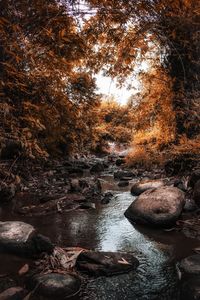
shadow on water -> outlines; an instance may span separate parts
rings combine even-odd
[[[178,281],[174,263],[175,261],[192,253],[192,249],[197,245],[197,241],[186,238],[182,234],[174,232],[165,232],[161,230],[155,230],[144,227],[134,227],[124,216],[124,212],[135,198],[127,191],[119,192],[115,183],[112,187],[110,182],[108,182],[109,188],[115,190],[115,195],[110,203],[106,205],[98,205],[96,209],[92,210],[78,210],[62,214],[50,215],[43,217],[23,217],[24,222],[28,222],[38,228],[41,233],[49,237],[55,244],[63,246],[78,246],[91,249],[95,249],[107,251],[115,251],[130,252],[134,253],[140,262],[140,266],[136,272],[107,278],[101,277],[96,279],[88,284],[88,288],[87,299],[110,300],[130,299],[141,300],[165,299],[174,300],[178,299],[177,282]],[[19,217],[15,219],[23,219]]]

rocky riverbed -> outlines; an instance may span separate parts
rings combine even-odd
[[[41,254],[50,251],[43,248],[35,253],[38,257],[24,257],[26,251],[18,258],[19,253],[8,254],[8,249],[2,249],[1,257],[0,292],[4,293],[1,299],[24,299],[29,294],[29,299],[41,297],[48,300],[51,293],[53,299],[57,299],[59,292],[64,297],[71,295],[77,299],[167,299],[184,299],[183,291],[187,283],[185,277],[183,285],[179,275],[182,271],[177,271],[176,263],[182,259],[199,251],[199,223],[198,196],[198,172],[179,176],[167,177],[165,171],[158,168],[149,170],[126,167],[124,158],[116,155],[109,155],[102,158],[90,157],[70,160],[48,161],[42,165],[13,165],[9,162],[4,162],[4,166],[10,163],[12,167],[12,177],[2,167],[2,175],[9,176],[3,183],[0,193],[1,197],[1,221],[22,221],[32,225],[26,225],[32,239],[36,235],[32,233],[33,227],[39,231],[39,236],[45,236],[51,239],[51,245],[60,249],[72,247],[97,251],[98,257],[90,255],[88,261],[83,260],[77,269],[64,270],[56,264],[58,257],[53,253]],[[149,212],[142,210],[142,218],[146,226],[137,225],[138,221],[138,207],[142,206],[137,204],[137,212],[135,214],[136,198],[138,194],[137,203],[142,203],[152,197],[149,206]],[[111,252],[118,256],[117,260],[111,270],[118,270],[110,277],[105,277],[109,272],[109,265],[107,260],[112,258]],[[125,218],[124,213],[128,207],[133,207],[133,225]],[[139,267],[131,271],[129,255],[138,261]],[[198,277],[192,283],[194,293],[190,292],[190,299],[197,294],[198,286]],[[157,228],[152,228],[152,208],[156,221],[161,218],[162,222],[158,224]],[[163,202],[162,192],[166,195],[166,190],[171,196],[174,201]],[[27,278],[30,270],[34,270],[33,285]],[[121,275],[116,262],[123,267],[129,272]],[[66,253],[61,255],[62,259],[72,259]],[[53,281],[54,287],[50,292],[47,286]],[[58,281],[61,292],[54,291]],[[48,274],[41,283],[41,274]],[[164,218],[171,221],[163,223]],[[171,219],[171,212],[176,216]],[[59,270],[58,275],[50,275],[55,273]],[[43,237],[38,241],[43,243]],[[41,264],[46,267],[40,269]],[[159,201],[159,207],[156,206]]]

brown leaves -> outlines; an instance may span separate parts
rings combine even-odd
[[[54,272],[62,274],[64,274],[68,272],[74,272],[74,270],[78,256],[84,251],[86,251],[87,250],[79,247],[75,247],[65,248],[56,247],[52,255],[47,255],[44,259],[37,262],[37,266],[40,270],[40,272],[45,273],[50,273]]]
[[[19,275],[21,276],[25,274],[29,271],[29,265],[27,264],[26,263],[23,267],[22,266],[18,272]]]

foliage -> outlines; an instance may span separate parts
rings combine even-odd
[[[4,115],[1,136],[21,140],[29,156],[46,156],[50,153],[68,153],[90,143],[89,137],[92,133],[92,126],[95,119],[91,115],[93,108],[97,106],[99,101],[94,92],[95,88],[95,82],[90,73],[84,69],[84,61],[87,57],[87,47],[76,25],[74,18],[67,14],[67,7],[53,0],[46,1],[35,0],[37,1],[1,1],[0,8],[0,38],[1,42],[0,51],[0,59],[1,69],[0,73],[1,91],[1,110]]]
[[[133,112],[125,105],[121,105],[117,103],[115,99],[110,97],[102,101],[97,113],[98,117],[98,122],[96,126],[96,147],[99,149],[105,148],[107,146],[107,142],[110,141],[114,142],[118,144],[124,144],[128,145],[132,139],[133,119]]]
[[[1,138],[11,137],[22,142],[29,156],[46,156],[53,153],[69,153],[94,148],[108,138],[118,142],[129,142],[132,130],[134,146],[150,148],[151,154],[174,148],[182,150],[183,139],[188,143],[188,152],[199,136],[200,128],[199,84],[200,80],[199,45],[199,27],[200,21],[198,0],[140,0],[136,1],[96,0],[75,1],[67,0],[60,1],[52,0],[21,1],[1,0],[0,5],[0,75],[1,89],[0,94]],[[120,85],[130,76],[139,76],[143,88],[140,96],[131,108],[131,101],[125,108],[103,103],[99,109],[99,97],[95,93],[95,85],[94,74],[101,70],[106,75],[117,78]],[[139,66],[144,61],[148,62],[148,72],[142,71]]]

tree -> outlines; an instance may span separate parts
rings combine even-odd
[[[77,26],[74,18],[68,14],[70,1],[62,5],[57,1],[51,0],[47,1],[39,0],[33,1],[0,1],[0,59],[1,69],[0,73],[1,91],[1,114],[7,113],[2,129],[2,136],[21,140],[29,155],[46,155],[50,152],[57,151],[68,153],[86,140],[91,121],[89,114],[98,103],[98,98],[95,94],[95,82],[90,73],[84,66],[87,55],[87,46]]]
[[[116,76],[120,82],[124,81],[126,77],[133,73],[134,68],[138,66],[138,62],[147,59],[153,61],[157,64],[158,57],[162,67],[172,84],[171,89],[174,94],[172,101],[173,109],[176,113],[175,141],[178,141],[180,135],[184,134],[190,138],[199,135],[199,75],[199,29],[200,21],[198,4],[196,0],[160,0],[118,1],[101,1],[91,0],[87,2],[96,10],[96,14],[86,23],[85,30],[85,35],[89,36],[88,41],[98,44],[98,52],[93,54],[94,59],[93,63],[97,69],[104,68],[105,73],[111,76]],[[151,53],[152,45],[159,49],[159,55],[156,60],[154,56],[147,57],[147,54]]]

